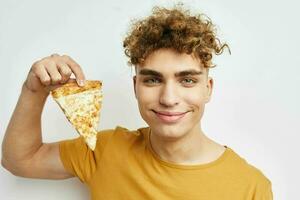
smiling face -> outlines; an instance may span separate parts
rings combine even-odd
[[[200,132],[200,123],[204,110],[205,105],[210,99],[213,81],[208,77],[207,70],[203,66],[198,58],[187,54],[180,54],[170,49],[159,49],[148,56],[142,66],[136,66],[136,75],[134,79],[135,94],[137,99],[140,112],[142,117],[152,130],[153,134],[168,140],[175,140],[188,134]]]

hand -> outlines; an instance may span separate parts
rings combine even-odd
[[[58,87],[67,82],[74,81],[74,79],[70,79],[71,74],[74,73],[77,82],[79,86],[84,86],[85,77],[81,68],[72,58],[66,55],[61,56],[57,54],[52,54],[52,55],[44,58],[34,63],[31,68],[28,74],[26,81],[24,82],[24,86],[31,91],[37,93],[43,93],[48,95],[50,91]]]

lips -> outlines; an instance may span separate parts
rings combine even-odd
[[[165,123],[175,123],[179,121],[180,121],[180,119],[184,117],[188,112],[176,112],[162,111],[158,111],[152,110],[161,121]]]

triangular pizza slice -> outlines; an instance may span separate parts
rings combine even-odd
[[[71,82],[67,83],[62,86],[51,91],[51,95],[58,104],[63,111],[68,120],[75,128],[80,135],[84,137],[86,143],[91,150],[94,150],[96,146],[97,136],[97,129],[100,117],[100,111],[102,103],[102,83],[99,81],[95,81],[87,80],[83,87],[78,86],[76,82]]]

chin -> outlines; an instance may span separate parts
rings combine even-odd
[[[178,140],[178,139],[183,137],[189,133],[189,129],[191,129],[187,127],[183,127],[181,124],[171,125],[153,124],[149,124],[150,127],[154,134],[159,137],[165,140]]]

